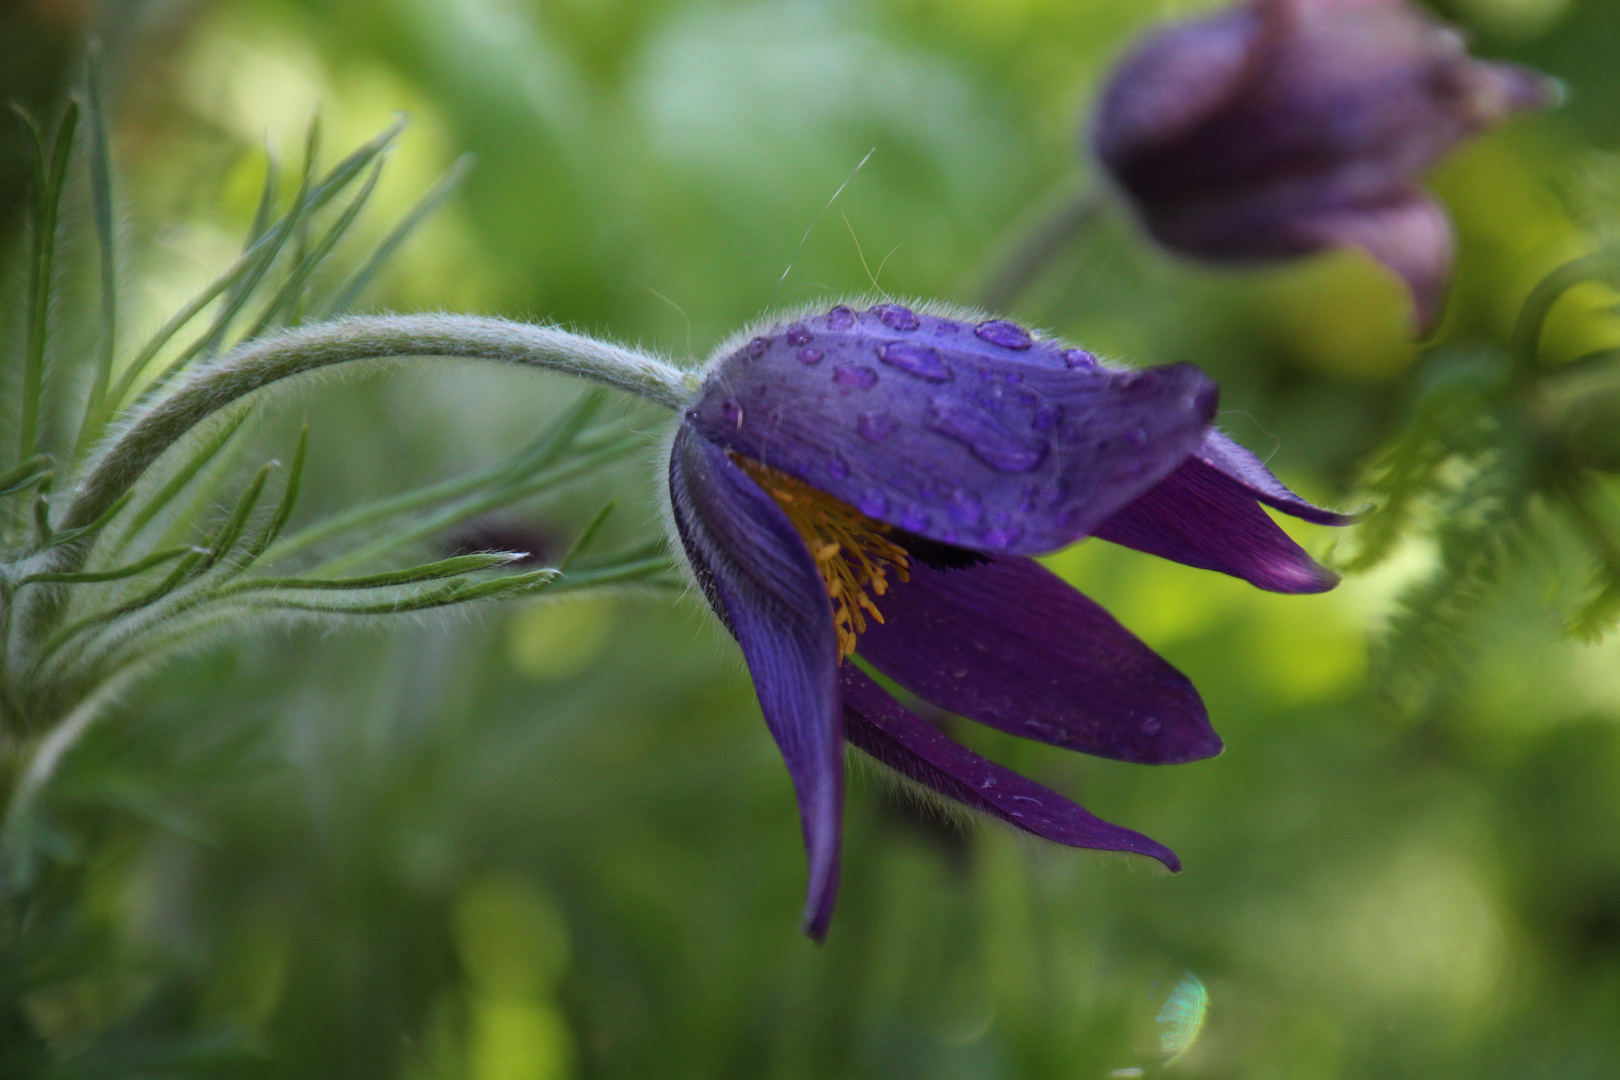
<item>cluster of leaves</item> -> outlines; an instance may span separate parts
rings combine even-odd
[[[670,568],[662,540],[600,558],[587,552],[613,505],[603,507],[556,566],[516,569],[529,552],[478,551],[399,567],[398,557],[427,549],[467,520],[552,492],[640,446],[639,437],[593,423],[604,399],[588,391],[527,445],[509,457],[434,484],[364,504],[290,532],[307,454],[309,430],[300,435],[276,492],[274,460],[240,478],[254,406],[238,400],[219,411],[86,525],[60,527],[62,506],[99,461],[118,450],[120,435],[183,380],[267,334],[343,314],[360,298],[386,260],[455,185],[460,163],[347,275],[324,287],[334,250],[364,210],[400,126],[391,127],[323,173],[318,170],[314,127],[290,201],[273,158],[244,247],[234,263],[126,359],[120,357],[113,183],[100,97],[93,78],[84,102],[71,104],[49,136],[28,117],[37,162],[24,339],[16,355],[0,358],[0,376],[16,378],[16,439],[0,449],[0,779],[6,807],[0,838],[6,892],[19,896],[32,880],[30,802],[59,759],[119,685],[168,653],[211,632],[287,617],[355,620],[628,582],[668,583]],[[89,212],[98,243],[100,317],[95,352],[76,368],[71,350],[51,347],[61,210],[79,159],[87,165]],[[50,424],[46,418],[71,414],[78,424]]]
[[[1371,569],[1415,537],[1427,535],[1435,547],[1435,570],[1407,590],[1381,644],[1379,668],[1385,690],[1407,707],[1421,707],[1464,658],[1472,622],[1517,572],[1572,537],[1594,566],[1590,584],[1567,617],[1566,630],[1580,640],[1595,641],[1620,623],[1620,518],[1607,485],[1620,470],[1620,351],[1606,350],[1563,363],[1549,362],[1542,347],[1543,326],[1556,303],[1573,288],[1588,282],[1620,285],[1620,248],[1605,248],[1554,270],[1533,289],[1520,311],[1511,342],[1439,350],[1427,359],[1412,413],[1401,435],[1368,472],[1365,484],[1381,508],[1356,531],[1356,550],[1343,564],[1351,571]]]

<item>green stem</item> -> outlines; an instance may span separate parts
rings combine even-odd
[[[603,383],[677,411],[686,405],[694,391],[689,374],[659,359],[557,328],[488,318],[436,314],[403,316],[357,316],[304,327],[251,342],[194,373],[137,415],[91,466],[68,507],[60,526],[64,531],[95,521],[160,455],[203,419],[243,396],[289,377],[360,360],[417,357],[474,358],[543,368]]]

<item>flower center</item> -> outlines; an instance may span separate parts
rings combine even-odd
[[[736,454],[733,459],[773,498],[800,534],[814,558],[832,603],[841,659],[856,652],[857,635],[865,631],[867,614],[878,623],[885,621],[872,597],[881,597],[888,591],[890,571],[901,583],[909,580],[907,550],[888,537],[893,527],[863,515],[850,506],[785,473]]]

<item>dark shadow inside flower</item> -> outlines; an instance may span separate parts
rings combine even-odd
[[[856,664],[854,656],[931,706],[1024,738],[1141,765],[1188,762],[1219,754],[1222,745],[1191,682],[1093,602],[1032,558],[1092,534],[1280,592],[1320,592],[1337,582],[1272,521],[1260,504],[1327,524],[1346,519],[1298,499],[1250,453],[1210,429],[1216,398],[1209,379],[1186,365],[1132,372],[1069,361],[1070,351],[996,319],[975,326],[885,303],[859,315],[845,306],[754,337],[718,362],[674,438],[670,462],[671,516],[693,575],[743,650],[765,718],[793,777],[811,869],[804,928],[818,940],[825,935],[836,895],[843,792],[842,739],[945,799],[1066,845],[1145,855],[1179,870],[1177,856],[1153,839],[1097,818],[1072,801],[964,748],[890,695]],[[842,381],[838,373],[869,356],[897,372]]]

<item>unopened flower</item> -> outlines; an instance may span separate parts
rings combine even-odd
[[[1214,382],[1190,364],[1131,370],[1100,365],[1090,353],[1036,337],[1011,322],[938,316],[886,302],[859,313],[847,305],[778,325],[721,352],[675,435],[669,464],[672,514],[679,543],[708,600],[741,646],[764,714],[795,785],[810,867],[805,929],[819,939],[826,931],[837,889],[845,739],[905,776],[951,799],[1066,845],[1140,853],[1179,869],[1173,852],[953,743],[890,696],[850,659],[854,655],[932,705],[1023,737],[1134,763],[1174,763],[1212,756],[1222,747],[1193,685],[1092,602],[1031,558],[1094,535],[1284,592],[1319,592],[1337,581],[1276,527],[1259,503],[1318,521],[1342,520],[1297,499],[1250,454],[1210,429],[1217,398]]]
[[[1340,246],[1360,247],[1406,280],[1422,329],[1432,329],[1442,309],[1454,243],[1448,216],[1416,181],[1450,147],[1516,112],[1556,103],[1556,82],[1526,67],[1471,58],[1460,35],[1402,0],[1252,0],[1233,9],[1170,27],[1148,38],[1117,69],[1104,93],[1089,133],[1095,152],[1155,238],[1172,250],[1208,260],[1231,261],[1298,256]]]

